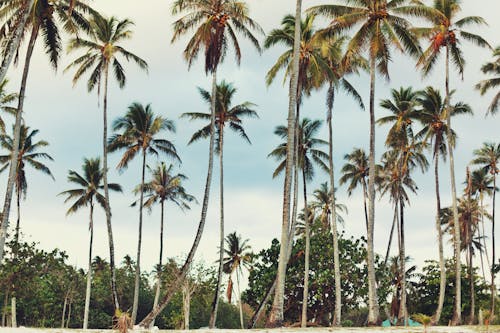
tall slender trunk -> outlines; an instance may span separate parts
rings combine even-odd
[[[21,199],[20,185],[16,186],[16,190],[17,208],[17,219],[15,233],[15,238],[14,238],[16,246],[17,245],[19,245],[20,225],[20,214],[21,216],[20,209],[20,197]],[[17,252],[16,255],[17,257]]]
[[[107,175],[108,174],[107,161],[108,150],[107,143],[107,97],[108,89],[109,67],[109,63],[105,63],[104,68],[105,81],[104,82],[103,111],[103,182],[105,201],[105,208],[106,222],[108,237],[110,256],[111,289],[113,304],[115,308],[115,312],[113,316],[116,314],[116,310],[119,310],[119,303],[116,285],[116,275],[115,266],[113,232],[112,233],[111,214]]]
[[[66,322],[66,328],[69,328],[70,320],[72,312],[72,300],[70,297],[68,307],[68,314]]]
[[[24,108],[24,102],[31,59],[38,34],[40,25],[35,23],[32,29],[30,38],[27,49],[22,77],[14,128],[13,146],[13,150],[11,154],[8,179],[2,214],[0,233],[0,266],[3,260],[5,243],[9,222],[10,206],[11,204],[15,181],[17,174],[20,138],[21,126]]]
[[[219,245],[219,262],[217,280],[217,284],[212,305],[212,309],[209,324],[209,328],[213,329],[216,324],[217,315],[219,300],[222,283],[223,268],[224,250],[224,237],[225,239],[224,230],[224,198],[223,194],[224,190],[223,183],[223,125],[221,122],[218,129],[219,137],[219,149],[220,187],[220,221],[219,230],[220,234]]]
[[[296,0],[295,24],[294,47],[293,51],[292,68],[290,83],[289,98],[289,103],[287,121],[287,145],[285,175],[285,182],[283,200],[282,226],[277,276],[277,284],[274,297],[273,304],[269,319],[270,326],[282,326],[284,317],[283,315],[284,295],[286,272],[287,260],[286,260],[290,220],[290,198],[292,178],[292,170],[294,163],[293,149],[295,140],[295,112],[297,96],[298,75],[299,67],[299,56],[301,29],[301,10],[302,0]]]
[[[483,197],[483,193],[480,193],[480,197],[481,217],[481,229],[477,228],[479,229],[480,236],[482,240],[483,246],[483,251],[481,252],[481,256],[484,253],[486,260],[487,267],[490,267],[490,262],[488,254],[487,246],[486,241],[486,237],[484,223],[484,208]],[[486,282],[486,275],[483,267],[483,278]],[[490,272],[491,274],[491,269]]]
[[[141,255],[142,235],[143,213],[144,186],[145,180],[146,158],[146,150],[143,149],[142,163],[141,186],[140,196],[139,219],[138,242],[136,263],[135,278],[134,293],[132,314],[131,317],[131,321],[134,326],[137,316],[139,295],[140,285],[140,263]]]
[[[408,318],[406,300],[406,265],[405,244],[404,221],[404,205],[403,200],[401,197],[399,201],[400,209],[400,226],[399,230],[400,234],[400,244],[399,255],[400,263],[401,285],[401,298],[400,309],[398,317],[400,322],[402,322],[403,326],[407,326],[408,322]]]
[[[161,301],[157,306],[153,308],[149,314],[139,323],[139,326],[145,328],[149,327],[152,321],[166,306],[170,301],[174,294],[178,292],[179,285],[182,284],[189,270],[202,236],[205,224],[209,198],[211,181],[213,168],[214,139],[215,137],[215,98],[212,98],[211,105],[211,125],[209,149],[209,156],[206,181],[202,205],[201,216],[196,235],[189,253],[185,262],[175,280],[166,292]],[[213,70],[212,89],[212,96],[215,96],[216,88],[216,75],[217,67]]]
[[[368,190],[369,205],[368,206],[368,223],[367,246],[368,289],[368,325],[374,325],[378,324],[379,318],[379,309],[378,298],[376,290],[376,282],[374,260],[374,233],[375,211],[375,116],[374,112],[375,104],[375,58],[373,54],[370,58],[370,129],[369,175]]]
[[[162,199],[160,204],[161,208],[161,212],[160,235],[160,245],[159,262],[157,276],[157,283],[154,301],[153,304],[153,310],[158,304],[158,300],[159,302],[162,280],[162,259],[163,255],[164,221],[164,199]],[[155,322],[154,318],[151,322],[150,327],[153,327]]]
[[[436,196],[436,216],[435,225],[438,237],[439,266],[440,268],[440,287],[439,292],[438,305],[435,313],[432,320],[434,324],[438,324],[440,320],[441,315],[444,303],[445,296],[446,290],[446,271],[444,255],[443,246],[443,238],[440,217],[441,206],[439,184],[439,173],[438,169],[439,161],[439,154],[434,157],[435,188]]]
[[[66,316],[66,312],[68,299],[68,295],[66,292],[63,304],[63,308],[61,322],[61,328],[64,328],[65,326]]]
[[[387,246],[386,253],[384,261],[384,266],[386,266],[388,261],[392,244],[393,234],[397,219],[398,214],[397,205],[395,205],[393,220],[389,237],[388,245]],[[398,235],[398,242],[399,240],[399,233]],[[398,229],[399,231],[399,227],[398,225]]]
[[[239,275],[237,270],[236,273],[238,297],[239,311],[240,317],[240,321],[241,329],[244,329],[244,319],[243,314],[242,303],[240,287],[240,280]]]
[[[183,301],[183,309],[184,321],[184,325],[183,329],[185,330],[189,330],[190,326],[190,305],[191,291],[189,285],[186,280],[183,285],[182,289]]]
[[[13,296],[11,299],[11,326],[14,328],[18,327],[17,326],[17,316],[16,297]]]
[[[309,213],[307,197],[306,178],[305,171],[306,170],[302,169],[303,189],[304,207],[305,229],[305,252],[304,275],[304,280],[303,293],[302,304],[301,327],[303,328],[307,327],[307,318],[308,298],[309,276],[309,268],[310,246],[310,234]]]
[[[1,326],[5,327],[6,325],[7,327],[6,319],[8,310],[8,301],[9,291],[8,289],[4,291],[5,293],[3,307],[2,315],[2,319]]]
[[[455,301],[452,320],[451,321],[451,326],[460,325],[462,321],[461,318],[461,278],[460,237],[460,227],[458,219],[458,212],[456,194],[456,186],[454,164],[454,148],[452,144],[451,131],[451,114],[450,99],[449,76],[449,48],[447,44],[446,49],[446,71],[445,86],[446,90],[445,105],[446,110],[447,132],[448,148],[450,171],[451,190],[452,202],[452,209],[454,225],[454,236],[453,240],[454,246],[455,268],[456,279],[455,284]]]
[[[18,22],[9,39],[8,49],[5,57],[2,61],[0,69],[0,82],[3,82],[6,76],[9,67],[15,54],[19,47],[22,39],[22,34],[26,26],[30,13],[35,1],[33,0],[29,0],[23,9],[24,11],[22,16],[19,22]]]
[[[93,201],[91,197],[90,204],[90,218],[89,227],[90,233],[89,250],[88,269],[86,285],[86,291],[85,302],[84,315],[83,328],[84,330],[88,328],[89,309],[90,305],[91,288],[92,272],[92,258],[93,236]]]
[[[495,224],[495,209],[496,187],[496,170],[494,170],[493,179],[493,185],[492,208],[492,250],[491,273],[491,310],[490,312],[493,316],[495,312],[496,287],[495,282]]]
[[[335,307],[333,315],[332,326],[341,326],[341,287],[340,264],[338,237],[337,224],[336,225],[337,217],[336,209],[335,186],[333,155],[333,131],[332,120],[334,96],[334,87],[330,82],[329,91],[331,98],[326,98],[329,102],[327,115],[329,146],[329,174],[331,190],[330,204],[331,218],[331,229],[333,241],[334,257],[334,268],[335,290]]]
[[[367,233],[368,235],[368,219],[367,200],[367,187],[366,182],[364,177],[363,176],[362,183],[363,197],[364,209],[365,221],[365,225]]]

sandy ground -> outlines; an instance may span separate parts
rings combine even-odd
[[[320,328],[298,329],[299,328],[266,329],[244,330],[247,333],[336,333],[410,333],[425,332],[423,327],[411,328],[396,328],[392,327],[390,328]],[[0,327],[0,333],[5,333],[9,332],[18,333],[79,333],[83,332],[92,333],[105,333],[118,332],[115,330],[88,330],[84,331],[79,329],[51,329],[29,328],[4,328]],[[427,329],[426,333],[464,333],[487,332],[500,332],[500,326],[490,326],[488,330],[484,327],[472,326],[450,327],[441,326],[439,327],[431,327]],[[212,332],[223,333],[242,333],[242,330],[217,329],[213,330],[205,329],[198,329],[196,330],[191,330],[192,333],[208,333]],[[190,331],[170,330],[129,330],[129,333],[154,333],[158,332],[173,333],[186,333]]]

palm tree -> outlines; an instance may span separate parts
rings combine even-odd
[[[232,277],[234,272],[236,276],[238,293],[238,301],[239,307],[241,328],[244,329],[243,315],[240,288],[240,277],[243,272],[243,267],[250,271],[252,259],[251,248],[248,244],[248,239],[242,240],[240,236],[234,232],[226,235],[225,242],[226,246],[224,249],[225,256],[223,259],[223,263],[224,273],[229,274],[228,288],[227,290],[229,303],[231,303],[231,298],[233,286]]]
[[[492,212],[492,239],[491,284],[491,313],[494,313],[495,309],[495,299],[496,295],[495,278],[495,212],[496,184],[496,176],[500,171],[500,144],[496,144],[489,142],[491,143],[483,143],[483,146],[479,149],[474,150],[475,157],[470,163],[474,165],[480,165],[484,170],[489,171],[493,178]]]
[[[406,52],[415,57],[421,52],[415,37],[410,31],[410,23],[403,17],[397,15],[409,12],[408,7],[399,6],[406,1],[389,1],[385,0],[363,1],[353,1],[345,0],[346,5],[321,5],[310,8],[308,12],[323,15],[334,19],[326,30],[330,33],[347,31],[356,26],[361,26],[351,39],[347,47],[343,62],[347,66],[365,50],[369,49],[370,87],[370,144],[368,194],[369,201],[368,218],[367,256],[369,284],[368,324],[375,324],[379,317],[379,308],[376,289],[373,244],[373,234],[375,215],[375,113],[375,78],[377,69],[383,75],[388,78],[388,64],[390,60],[390,46],[394,47],[402,52]]]
[[[322,123],[319,119],[312,121],[306,118],[304,118],[298,127],[297,138],[297,165],[302,172],[304,207],[304,218],[306,229],[305,256],[305,261],[304,284],[301,326],[305,327],[307,323],[307,307],[308,291],[309,269],[310,236],[309,225],[309,216],[308,218],[309,207],[307,199],[307,188],[306,184],[314,178],[314,166],[313,162],[328,173],[328,167],[325,162],[328,158],[328,154],[325,153],[318,148],[323,145],[327,145],[326,141],[314,137],[319,130]],[[272,176],[275,177],[282,173],[286,167],[287,148],[288,140],[276,147],[268,156],[273,157],[280,162]],[[288,129],[284,126],[278,126],[274,133],[284,140],[287,140]]]
[[[165,202],[172,202],[182,210],[190,210],[189,203],[196,202],[195,197],[187,193],[181,183],[188,178],[182,174],[173,174],[173,165],[171,164],[167,167],[163,161],[153,169],[148,166],[147,167],[151,174],[151,180],[143,185],[143,189],[145,197],[144,206],[150,210],[155,203],[160,203],[161,208],[160,221],[160,241],[159,262],[157,268],[157,284],[153,307],[154,308],[158,303],[160,295],[163,251],[164,227],[164,208]],[[133,192],[140,193],[140,186]]]
[[[65,203],[74,200],[66,215],[75,213],[81,208],[88,205],[90,209],[89,218],[89,229],[90,233],[88,265],[86,292],[84,314],[83,329],[88,329],[88,323],[91,289],[92,271],[93,226],[94,227],[93,215],[94,207],[94,201],[98,203],[105,210],[105,198],[100,192],[103,188],[102,181],[104,172],[100,165],[100,158],[89,159],[85,158],[82,166],[83,176],[75,171],[70,170],[67,178],[68,182],[78,185],[80,187],[65,191],[58,194],[66,196]],[[114,183],[108,184],[110,189],[118,192],[122,192],[121,185]]]
[[[323,227],[327,228],[333,222],[332,205],[331,201],[332,195],[332,190],[328,187],[328,182],[322,183],[318,189],[314,190],[313,195],[316,200],[310,204],[311,208],[316,209],[320,211],[319,219],[323,226]],[[339,212],[347,213],[347,207],[343,204],[336,202],[335,206],[335,210]],[[344,223],[344,218],[340,214],[336,214],[335,221],[342,224]]]
[[[459,46],[461,39],[465,40],[482,47],[489,47],[489,44],[481,37],[461,29],[467,26],[474,24],[485,24],[484,18],[476,16],[470,16],[457,20],[456,17],[461,10],[460,4],[461,0],[434,0],[433,7],[418,6],[417,12],[428,19],[431,23],[433,27],[415,29],[420,36],[429,38],[431,42],[428,48],[424,51],[417,64],[422,68],[424,75],[428,74],[432,69],[437,61],[439,55],[442,48],[445,48],[445,97],[446,123],[449,131],[451,128],[451,108],[450,101],[451,97],[449,81],[449,65],[451,60],[459,73],[463,76],[463,71],[465,63],[462,52]],[[460,273],[461,269],[460,258],[460,236],[458,220],[456,185],[454,167],[453,145],[450,141],[448,142],[452,204],[453,213],[455,217],[455,230],[454,245],[456,283],[455,288],[455,303],[454,314],[451,323],[453,325],[457,325],[461,323],[461,288]],[[448,133],[447,139],[451,141],[451,133]]]
[[[223,81],[216,87],[215,127],[216,125],[215,152],[219,154],[220,177],[220,232],[219,259],[218,278],[212,306],[211,318],[216,318],[220,294],[222,279],[223,268],[224,240],[224,176],[223,158],[224,136],[224,128],[227,124],[230,129],[236,132],[250,144],[250,141],[242,126],[242,117],[258,117],[257,113],[252,109],[256,105],[250,102],[246,102],[232,107],[232,100],[237,90],[232,84]],[[211,125],[210,123],[205,126],[193,134],[189,144],[203,138],[209,137]],[[200,119],[205,120],[210,120],[212,114],[208,113],[183,113],[180,117],[186,117],[192,120]],[[212,98],[209,92],[201,88],[198,88],[203,100],[210,106]],[[215,322],[210,324],[215,325]]]
[[[6,90],[6,86],[9,80],[5,79],[4,80],[0,82],[0,110],[2,110],[10,114],[11,114],[15,115],[16,109],[8,105],[13,102],[17,99],[17,94],[13,93],[8,93]],[[0,132],[3,133],[5,132],[5,124],[1,116],[0,119]]]
[[[483,80],[476,85],[476,89],[480,90],[481,95],[484,95],[488,91],[497,87],[500,85],[500,46],[497,46],[493,52],[493,55],[496,59],[483,65],[481,69],[483,73],[488,75],[492,75],[494,77],[487,79]],[[488,113],[494,114],[497,112],[500,104],[500,90],[495,95],[488,109]]]
[[[17,110],[14,128],[13,144],[14,148],[10,165],[2,216],[2,226],[0,232],[0,260],[2,260],[6,233],[8,226],[10,208],[17,169],[17,165],[18,151],[24,107],[24,101],[26,93],[28,75],[32,56],[38,36],[43,35],[43,46],[53,68],[57,69],[61,48],[61,37],[59,31],[61,27],[70,34],[75,34],[81,30],[88,31],[88,23],[84,16],[94,11],[80,0],[45,1],[27,1],[18,0],[14,1],[2,0],[0,4],[3,8],[0,14],[1,30],[9,32],[12,28],[16,29],[14,38],[3,44],[2,54],[5,55],[6,64],[10,62],[11,50],[17,45],[14,52],[19,53],[19,39],[24,39],[29,32],[30,36],[26,51],[25,60],[17,103]],[[70,2],[74,5],[74,10],[68,11]],[[29,4],[33,5],[27,8]]]
[[[120,46],[121,42],[131,38],[132,34],[130,27],[134,23],[128,19],[120,20],[114,17],[106,18],[95,13],[90,22],[89,40],[80,37],[72,39],[69,44],[69,52],[84,49],[85,53],[66,67],[65,71],[76,66],[77,69],[73,78],[73,84],[77,83],[84,74],[91,71],[87,84],[87,88],[90,93],[97,85],[98,91],[98,98],[100,98],[101,86],[103,86],[103,167],[104,172],[103,176],[104,196],[106,200],[106,220],[110,253],[111,282],[113,302],[115,310],[119,309],[118,296],[116,290],[116,280],[114,254],[114,245],[112,229],[107,177],[108,168],[107,163],[108,150],[107,145],[108,130],[107,125],[107,109],[108,91],[109,71],[111,66],[120,89],[124,87],[126,82],[126,76],[118,56],[122,56],[128,61],[133,60],[142,70],[147,70],[147,64],[144,60]]]
[[[367,195],[367,182],[366,182],[368,175],[368,158],[365,152],[362,148],[353,148],[352,152],[344,155],[344,160],[348,161],[344,165],[341,170],[342,175],[339,181],[340,185],[349,183],[347,190],[348,196],[351,196],[353,191],[360,185],[361,185],[363,193],[364,211],[366,228],[368,233],[368,224],[367,201],[366,203]]]
[[[237,64],[241,61],[241,50],[236,35],[236,31],[247,37],[260,53],[260,45],[251,30],[262,33],[262,28],[248,16],[249,11],[245,1],[229,0],[176,0],[172,7],[172,14],[187,13],[173,24],[174,32],[172,43],[192,30],[196,30],[194,34],[189,41],[183,53],[189,68],[202,49],[205,54],[205,74],[212,74],[212,96],[216,96],[217,81],[216,76],[219,65],[223,60],[229,48],[229,40],[232,43]],[[211,118],[208,168],[200,219],[197,232],[190,251],[182,268],[177,276],[176,281],[165,295],[159,305],[152,310],[139,325],[143,327],[148,327],[152,321],[170,301],[172,297],[177,291],[176,287],[181,284],[186,276],[202,236],[207,212],[213,165],[216,102],[214,98],[211,102]],[[213,328],[216,318],[210,318],[209,326]]]
[[[35,129],[30,131],[29,127],[22,125],[21,128],[19,146],[17,150],[18,152],[15,182],[17,209],[17,219],[14,240],[17,246],[19,243],[20,221],[20,209],[21,195],[26,199],[27,187],[27,183],[25,165],[29,165],[36,170],[50,176],[53,180],[54,178],[49,168],[39,160],[42,159],[53,161],[52,157],[48,154],[38,150],[49,145],[47,141],[42,140],[34,143],[34,136],[40,131]],[[12,158],[15,148],[15,139],[6,134],[0,135],[0,146],[9,152],[7,155],[0,155],[0,173],[9,167],[12,162]],[[12,297],[12,319],[13,327],[17,326],[16,313],[16,299],[15,294]],[[17,257],[17,249],[13,256]],[[16,130],[13,127],[13,132]]]
[[[432,319],[434,323],[439,323],[444,303],[446,282],[446,272],[443,248],[443,243],[442,230],[440,220],[441,202],[439,186],[439,158],[441,157],[443,161],[446,161],[447,149],[447,142],[455,145],[456,138],[456,134],[453,129],[449,129],[446,120],[446,110],[444,102],[439,91],[432,87],[428,87],[418,93],[418,101],[420,109],[417,119],[423,127],[417,134],[417,137],[423,138],[424,142],[430,141],[429,147],[431,150],[434,163],[435,190],[436,196],[436,220],[435,225],[438,237],[438,242],[440,273],[440,290],[439,294],[438,305]],[[453,105],[451,110],[450,117],[462,114],[473,114],[469,105],[460,102]],[[452,135],[449,141],[447,138],[448,135]]]
[[[116,169],[126,169],[129,163],[138,154],[142,153],[142,168],[140,189],[138,242],[136,263],[135,280],[134,297],[132,313],[131,317],[132,323],[135,323],[137,315],[140,277],[140,266],[142,238],[142,231],[146,161],[147,154],[152,154],[157,156],[161,153],[180,162],[180,159],[173,144],[169,140],[157,138],[160,133],[164,131],[175,132],[175,125],[171,120],[155,115],[149,103],[145,108],[142,104],[135,102],[130,105],[125,116],[117,118],[112,125],[115,132],[122,131],[122,133],[113,135],[108,141],[108,148],[110,152],[121,150],[125,150],[123,155]]]

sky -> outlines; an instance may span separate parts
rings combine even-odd
[[[115,82],[110,82],[108,118],[111,122],[124,114],[131,103],[151,104],[153,111],[176,122],[176,134],[167,133],[166,137],[176,145],[183,164],[175,163],[176,169],[190,178],[184,184],[187,191],[201,202],[185,213],[169,203],[166,208],[165,256],[184,258],[191,247],[200,216],[208,157],[208,140],[186,145],[192,133],[205,124],[178,118],[183,112],[207,112],[208,108],[199,95],[197,86],[209,90],[212,78],[205,76],[202,59],[197,60],[189,70],[181,55],[188,39],[182,38],[172,45],[172,23],[177,17],[171,15],[171,1],[148,0],[146,5],[130,0],[94,1],[93,6],[102,13],[135,21],[133,38],[123,44],[126,48],[146,60],[149,65],[148,73],[139,70],[135,64],[123,62],[127,76],[126,86],[120,90]],[[102,127],[102,105],[98,104],[97,92],[88,93],[85,80],[72,86],[73,71],[63,72],[64,68],[81,53],[63,54],[57,73],[52,69],[38,41],[31,65],[25,104],[25,120],[27,125],[40,130],[36,138],[46,140],[51,144],[44,150],[54,158],[54,162],[47,161],[56,181],[31,169],[27,171],[28,190],[26,200],[21,203],[21,227],[25,240],[39,242],[40,247],[49,250],[57,247],[69,253],[69,263],[86,268],[88,251],[88,210],[84,208],[78,213],[66,216],[69,206],[58,193],[74,187],[66,181],[68,170],[81,171],[83,159],[101,155]],[[272,239],[280,237],[282,205],[282,178],[272,179],[276,162],[266,156],[280,141],[273,133],[275,126],[285,124],[288,105],[288,87],[282,84],[283,72],[269,88],[265,83],[265,74],[284,50],[278,46],[259,54],[248,42],[242,42],[242,59],[239,68],[230,53],[220,67],[218,77],[234,84],[237,90],[233,103],[254,102],[260,118],[244,120],[244,126],[252,144],[248,144],[235,134],[227,132],[225,142],[225,229],[227,233],[235,231],[248,241],[255,253],[268,247]],[[498,128],[500,117],[484,117],[492,97],[491,93],[481,97],[473,86],[483,78],[480,66],[491,59],[491,52],[464,42],[463,49],[467,62],[463,80],[453,72],[450,87],[456,89],[455,100],[470,103],[475,115],[453,118],[453,126],[458,134],[456,153],[456,171],[458,194],[462,191],[466,166],[472,158],[472,152],[487,141],[499,142]],[[127,253],[135,258],[137,245],[138,209],[129,206],[135,199],[132,190],[140,181],[140,159],[133,161],[125,171],[115,170],[121,154],[115,152],[109,156],[109,182],[119,182],[125,191],[121,194],[112,193],[110,198],[116,258],[119,263]],[[438,259],[436,234],[434,226],[435,208],[433,172],[414,175],[419,188],[418,195],[410,195],[411,204],[406,211],[406,252],[420,269],[426,259]],[[340,177],[339,171],[344,163],[343,156],[355,147],[368,148],[369,121],[367,112],[361,111],[349,97],[339,94],[334,107],[334,157],[336,180]],[[420,89],[430,85],[444,90],[444,73],[443,58],[429,77],[424,78],[415,70],[415,61],[395,52],[390,67],[391,81],[378,79],[376,85],[376,118],[387,115],[378,105],[379,100],[390,97],[390,89],[409,86]],[[213,265],[217,257],[219,193],[218,166],[215,162],[206,227],[196,258]],[[251,15],[266,32],[279,27],[282,16],[294,12],[295,2],[290,0],[248,0]],[[469,30],[480,34],[494,46],[499,45],[500,22],[497,17],[500,7],[498,0],[483,0],[480,7],[476,1],[465,0],[462,5],[464,14],[482,16],[490,25]],[[159,208],[144,217],[142,269],[150,272],[158,259],[159,243]],[[338,201],[347,205],[349,213],[340,229],[357,238],[364,234],[363,200],[359,189],[349,198],[343,186],[338,191]],[[392,219],[392,208],[386,197],[376,201],[375,250],[384,254]],[[104,213],[96,208],[95,221],[94,254],[109,259],[108,244]],[[302,114],[312,119],[325,119],[325,91],[320,91],[304,101]],[[450,205],[448,166],[441,163],[442,206]],[[368,104],[369,78],[367,74],[349,78]],[[18,90],[22,66],[9,69],[9,90]],[[387,127],[377,127],[377,161],[383,152]],[[317,177],[308,187],[310,193],[329,177],[317,169]],[[306,0],[303,8],[328,2],[324,0]],[[0,188],[5,189],[7,172],[0,175]],[[148,164],[154,166],[159,160],[153,156],[148,158]],[[451,256],[451,244],[446,242],[446,255]],[[327,140],[326,125],[319,134]],[[11,213],[11,221],[15,221],[15,209]]]

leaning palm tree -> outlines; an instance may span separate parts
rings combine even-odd
[[[256,104],[246,102],[233,106],[232,101],[237,90],[232,84],[223,81],[216,86],[215,127],[216,125],[215,151],[219,156],[220,178],[220,233],[219,256],[219,263],[217,285],[214,295],[212,306],[211,318],[216,318],[220,294],[221,284],[222,283],[224,244],[224,178],[223,153],[224,143],[224,130],[225,126],[236,132],[249,143],[251,143],[242,125],[242,117],[258,117],[257,113],[252,109]],[[210,123],[194,133],[189,142],[190,144],[200,139],[209,137],[211,125]],[[181,117],[185,117],[191,120],[210,120],[212,114],[208,113],[191,112],[182,114]],[[210,106],[212,98],[209,92],[199,87],[199,91],[204,101]]]
[[[9,104],[17,100],[17,94],[13,93],[8,93],[6,89],[6,88],[8,81],[6,78],[5,80],[1,81],[0,84],[0,110],[10,114],[15,115],[16,109],[10,106]],[[5,131],[5,123],[0,115],[0,133],[4,133]]]
[[[49,145],[47,141],[42,140],[37,142],[34,141],[34,136],[40,131],[35,129],[30,131],[29,127],[22,125],[21,128],[19,146],[17,150],[18,154],[16,172],[15,184],[17,208],[17,219],[14,238],[14,243],[19,244],[20,220],[21,213],[20,204],[22,195],[26,199],[27,183],[25,166],[28,165],[37,170],[49,176],[54,179],[50,169],[39,160],[42,159],[53,161],[52,157],[48,154],[44,152],[40,152],[40,149]],[[12,157],[14,150],[15,139],[7,134],[0,135],[0,146],[9,152],[5,155],[0,155],[0,173],[9,167],[12,162]],[[16,298],[14,294],[12,298],[12,319],[13,327],[17,326],[16,313]],[[17,258],[17,251],[13,254]],[[16,130],[13,127],[13,132]]]
[[[462,51],[459,46],[462,39],[483,47],[491,47],[484,39],[478,35],[462,30],[465,26],[485,24],[484,19],[478,16],[469,16],[456,20],[461,10],[460,4],[461,0],[433,0],[433,7],[418,6],[417,12],[429,20],[432,26],[428,28],[419,28],[415,30],[420,37],[426,37],[430,39],[431,43],[421,56],[418,62],[425,76],[429,73],[437,62],[441,50],[445,49],[445,97],[446,123],[449,131],[451,128],[451,108],[450,101],[451,97],[449,79],[449,71],[450,61],[454,64],[459,74],[463,76],[465,62]],[[451,323],[453,325],[461,324],[461,288],[460,273],[461,269],[460,258],[460,237],[456,197],[456,186],[454,166],[453,145],[449,140],[448,147],[452,203],[452,208],[455,219],[455,235],[454,239],[455,271],[456,276],[455,287],[455,305],[453,317]],[[452,136],[449,132],[446,139],[451,140]]]
[[[302,174],[304,206],[304,215],[306,240],[305,245],[305,262],[304,281],[301,326],[305,327],[307,323],[307,307],[308,291],[309,269],[310,235],[309,216],[309,207],[307,197],[307,182],[310,182],[314,177],[314,164],[318,165],[323,171],[328,172],[328,167],[326,163],[328,159],[328,154],[319,149],[320,147],[329,144],[325,141],[315,137],[323,123],[319,120],[311,120],[304,118],[298,127],[297,138],[297,165],[300,169]],[[276,147],[269,155],[280,162],[273,174],[273,178],[279,175],[286,169],[287,146],[288,140]],[[278,126],[274,133],[284,140],[287,140],[288,130],[286,126]]]
[[[108,148],[110,152],[120,150],[124,150],[123,156],[117,166],[117,169],[122,170],[127,168],[130,161],[134,159],[138,154],[142,154],[142,168],[140,189],[139,210],[139,219],[138,242],[136,262],[134,296],[131,318],[134,325],[137,316],[140,276],[140,268],[144,198],[144,190],[146,165],[146,158],[148,154],[157,156],[162,153],[171,158],[180,162],[180,158],[177,154],[175,147],[169,140],[157,138],[160,133],[166,131],[175,132],[175,125],[171,120],[155,115],[149,103],[145,108],[142,104],[135,102],[130,105],[125,116],[117,118],[112,125],[115,132],[121,131],[121,133],[113,135],[108,141]]]
[[[490,142],[488,143],[484,143],[481,148],[474,150],[475,157],[471,163],[475,165],[479,165],[491,174],[493,178],[492,212],[492,229],[491,233],[492,239],[491,284],[491,313],[494,313],[495,309],[496,288],[495,283],[495,217],[495,213],[496,183],[496,177],[500,170],[500,144],[495,144]]]
[[[128,61],[133,60],[142,70],[147,70],[147,64],[144,60],[122,47],[120,43],[131,38],[132,34],[130,27],[134,23],[128,19],[120,20],[114,17],[107,18],[94,13],[90,23],[89,39],[75,38],[70,41],[68,51],[85,50],[85,54],[79,57],[66,67],[65,72],[73,67],[77,68],[73,80],[73,84],[77,83],[85,73],[92,71],[86,84],[89,92],[97,87],[99,100],[102,86],[103,88],[103,168],[104,172],[103,176],[104,194],[106,201],[106,216],[110,256],[111,283],[113,302],[115,310],[119,309],[118,296],[116,290],[116,280],[114,254],[114,245],[112,229],[107,177],[108,168],[107,163],[108,150],[107,145],[108,130],[107,123],[108,85],[110,68],[112,69],[120,88],[124,88],[126,81],[126,76],[119,57],[123,57]]]
[[[407,1],[389,1],[385,0],[363,1],[355,1],[345,0],[346,5],[321,5],[310,8],[309,12],[323,15],[334,19],[326,29],[328,33],[342,32],[360,26],[349,42],[343,63],[347,66],[365,50],[369,50],[370,88],[370,141],[368,195],[369,201],[368,218],[367,255],[369,286],[368,323],[375,324],[379,317],[379,308],[376,290],[373,244],[373,234],[375,214],[375,124],[375,78],[377,69],[383,75],[388,78],[388,64],[390,60],[391,46],[402,52],[406,52],[413,56],[419,55],[420,51],[416,38],[410,31],[410,23],[403,17],[397,15],[404,14],[408,11],[407,7],[400,6]]]
[[[217,70],[232,43],[237,64],[241,61],[241,51],[236,32],[248,38],[260,53],[260,45],[251,30],[262,33],[262,28],[248,16],[249,11],[245,1],[227,0],[176,0],[172,7],[172,14],[186,13],[183,17],[174,22],[174,33],[172,43],[191,31],[196,30],[194,34],[189,41],[183,53],[189,68],[196,59],[201,50],[204,50],[205,58],[205,74],[212,74],[212,96],[216,96]],[[213,98],[211,105],[211,116],[209,154],[208,168],[200,219],[197,232],[190,251],[182,268],[177,276],[176,281],[167,292],[160,303],[148,314],[139,325],[143,327],[148,327],[152,321],[170,301],[172,297],[177,291],[176,286],[180,285],[186,276],[202,236],[208,207],[208,202],[212,175],[215,132],[215,114],[216,102]],[[210,318],[210,328],[214,327],[216,318]]]
[[[250,271],[252,259],[251,248],[248,244],[248,239],[242,240],[240,236],[234,232],[227,235],[225,239],[225,245],[224,251],[225,255],[223,259],[223,265],[224,273],[228,274],[229,278],[227,290],[229,304],[231,301],[231,297],[233,288],[232,275],[236,274],[238,296],[238,300],[240,316],[240,324],[242,329],[244,329],[243,315],[240,288],[240,278],[243,272],[243,267]]]
[[[445,263],[443,249],[443,240],[442,229],[440,221],[441,201],[439,185],[439,158],[441,157],[443,161],[446,161],[447,151],[447,142],[454,145],[456,140],[456,134],[452,129],[448,130],[446,120],[446,111],[444,102],[439,91],[432,87],[428,87],[418,93],[418,101],[420,109],[417,119],[423,127],[417,134],[417,137],[423,138],[424,142],[430,142],[429,147],[432,153],[432,157],[434,161],[434,171],[436,202],[436,216],[435,225],[438,237],[439,264],[440,266],[440,288],[437,308],[432,318],[433,323],[439,323],[444,303],[446,282],[446,276]],[[472,110],[469,105],[459,102],[452,106],[450,117],[462,114],[472,114]],[[447,139],[447,134],[452,136],[450,140]]]
[[[13,144],[15,148],[12,155],[2,214],[2,225],[0,231],[0,260],[2,260],[6,233],[8,226],[10,207],[16,174],[18,151],[24,107],[28,76],[31,60],[38,37],[43,36],[43,46],[53,68],[57,69],[62,46],[60,28],[73,35],[81,31],[87,31],[89,27],[85,15],[94,11],[80,0],[45,1],[1,0],[0,5],[2,9],[0,13],[0,30],[4,32],[16,29],[14,38],[2,44],[2,55],[7,62],[15,45],[15,51],[18,55],[20,51],[19,39],[25,39],[29,34],[29,41],[27,46],[19,93],[17,103],[17,110],[14,128]],[[71,6],[74,10],[70,11]]]
[[[92,269],[92,260],[93,238],[94,222],[93,218],[94,206],[95,201],[105,210],[105,198],[100,192],[103,188],[102,181],[104,172],[101,167],[99,158],[89,159],[85,158],[82,166],[83,176],[76,171],[70,170],[67,178],[68,182],[78,185],[78,188],[64,191],[59,194],[66,196],[65,202],[74,201],[66,214],[67,215],[75,213],[81,208],[85,206],[90,208],[89,219],[89,229],[90,233],[89,248],[88,266],[83,326],[83,329],[88,329],[88,323],[91,291]],[[115,183],[111,183],[107,185],[112,191],[122,192],[121,186]]]
[[[145,197],[144,206],[150,210],[155,203],[160,203],[161,210],[160,217],[160,239],[159,262],[157,266],[157,284],[155,296],[153,304],[153,308],[157,306],[160,296],[163,252],[164,226],[164,206],[166,202],[171,202],[184,211],[190,209],[189,203],[196,202],[195,197],[187,193],[181,183],[188,178],[182,174],[173,174],[173,165],[171,164],[167,167],[163,161],[153,169],[148,166],[147,167],[151,174],[151,180],[143,185],[143,187]],[[141,188],[140,186],[133,191],[137,194],[140,193]]]
[[[492,78],[486,79],[478,83],[476,87],[480,92],[482,96],[491,89],[495,89],[496,87],[500,86],[500,46],[498,46],[493,52],[494,61],[486,63],[481,67],[481,71],[485,74],[494,76]],[[491,103],[489,106],[488,111],[491,114],[495,114],[498,110],[500,103],[500,90],[495,94]]]

